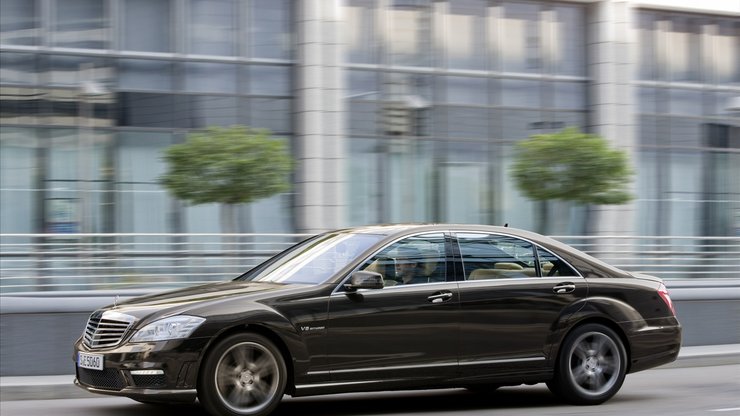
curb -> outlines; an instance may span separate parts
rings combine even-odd
[[[10,377],[0,377],[0,401],[44,400],[57,399],[92,398],[114,397],[94,394],[77,387],[73,384],[75,375],[51,375],[50,376]],[[727,344],[725,345],[695,346],[682,348],[677,361],[661,366],[656,369],[681,368],[740,364],[740,344]]]

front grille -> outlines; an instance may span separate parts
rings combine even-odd
[[[101,371],[82,368],[77,367],[77,372],[78,380],[83,384],[92,387],[109,390],[122,390],[126,385],[125,381],[121,373],[117,369],[107,368]]]
[[[112,347],[120,343],[127,331],[134,321],[134,317],[113,311],[96,311],[89,318],[84,334],[84,343],[87,347],[92,348]]]
[[[166,383],[166,379],[165,375],[158,374],[160,375],[132,375],[133,383],[138,387],[146,388],[157,387],[163,387]]]

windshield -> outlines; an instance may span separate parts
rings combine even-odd
[[[281,253],[236,280],[241,280],[278,283],[292,283],[319,284],[324,282],[350,263],[373,245],[385,237],[384,235],[341,233],[328,233],[307,240]]]

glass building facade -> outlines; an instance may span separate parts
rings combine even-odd
[[[610,99],[600,95],[598,86],[625,74],[601,74],[596,65],[606,59],[594,45],[602,27],[604,1],[584,2],[469,0],[350,0],[336,1],[242,0],[3,0],[0,7],[0,230],[4,233],[96,233],[219,232],[219,210],[211,205],[189,207],[173,199],[156,180],[165,171],[161,150],[184,139],[189,131],[207,126],[242,124],[265,128],[288,141],[301,164],[317,149],[302,142],[305,132],[314,130],[304,108],[336,97],[343,146],[330,157],[343,160],[342,178],[329,178],[345,187],[328,204],[342,211],[341,225],[425,221],[503,224],[533,229],[537,207],[516,190],[509,174],[515,143],[534,134],[553,132],[572,125],[598,134],[602,116],[594,109]],[[614,53],[629,61],[625,92],[632,103],[616,113],[634,134],[635,140],[627,149],[636,172],[631,232],[643,235],[737,235],[740,231],[740,112],[729,104],[740,95],[740,22],[737,17],[628,7],[625,48]],[[312,187],[297,180],[292,191],[254,204],[240,214],[252,216],[255,232],[315,231],[328,227],[318,220],[309,227],[294,221]],[[581,234],[584,208],[557,201],[549,208],[549,234]],[[307,82],[321,83],[321,73],[311,82],[310,62],[326,63],[335,58],[339,63],[327,77],[339,74],[337,94],[308,98]],[[330,30],[315,35],[300,28],[313,17]],[[340,44],[338,59],[323,53],[330,44]]]

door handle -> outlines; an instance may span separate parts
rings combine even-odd
[[[553,288],[553,292],[557,294],[563,294],[575,292],[576,286],[574,283],[569,282],[566,282],[555,285]]]
[[[441,292],[430,296],[426,299],[432,303],[441,303],[450,300],[453,296],[454,295],[450,292]]]

